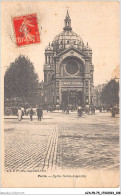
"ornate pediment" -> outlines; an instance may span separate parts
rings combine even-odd
[[[76,58],[83,62],[83,64],[85,64],[85,60],[86,60],[85,56],[82,54],[77,52],[75,49],[72,48],[70,49],[62,54],[63,55],[58,56],[58,63],[61,64],[62,62],[63,61],[67,58]]]
[[[88,54],[84,52],[86,51],[83,51],[79,50],[72,45],[69,47],[69,48],[56,55],[55,58],[61,58],[61,59],[65,57],[66,56],[82,56],[82,58],[87,59],[91,58],[87,55]]]

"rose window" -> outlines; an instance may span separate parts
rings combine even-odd
[[[77,62],[73,61],[69,61],[66,65],[66,71],[68,74],[75,75],[79,70],[79,68]]]

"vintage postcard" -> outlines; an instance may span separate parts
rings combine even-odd
[[[120,150],[119,141],[120,136],[119,129],[119,84],[120,80],[119,73],[119,1],[79,1],[75,2],[67,1],[10,1],[12,2],[5,1],[1,3],[1,95],[2,99],[1,104],[1,141],[2,167],[1,171],[2,187],[15,188],[37,187],[70,188],[119,188],[119,182]]]

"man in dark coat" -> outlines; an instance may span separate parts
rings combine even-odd
[[[42,108],[39,106],[39,108],[37,110],[38,121],[41,121],[42,114],[43,114]]]
[[[81,117],[82,115],[82,107],[80,106],[78,106],[78,116]]]
[[[31,107],[30,114],[30,120],[33,121],[33,117],[34,113],[33,109]]]

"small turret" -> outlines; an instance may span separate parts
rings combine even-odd
[[[45,51],[52,51],[53,49],[53,48],[50,44],[49,42],[49,44],[45,49]]]
[[[45,64],[50,65],[48,66],[52,66],[53,62],[53,58],[54,54],[53,48],[50,43],[49,44],[45,49]]]

